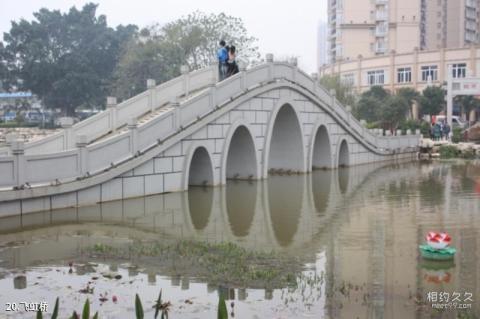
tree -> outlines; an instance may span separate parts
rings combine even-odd
[[[129,98],[146,90],[146,79],[155,79],[157,83],[161,83],[179,75],[180,73],[180,62],[172,60],[172,56],[164,48],[161,42],[149,39],[145,41],[132,40],[127,46],[125,52],[122,56],[114,73],[114,79],[111,90],[112,94],[121,100]]]
[[[399,123],[405,120],[407,110],[409,109],[409,104],[405,97],[400,95],[394,95],[388,97],[382,105],[381,110],[379,114],[381,120],[384,127],[389,129],[392,131],[397,129]]]
[[[120,26],[115,30],[107,26],[106,17],[102,15],[96,16],[97,5],[88,3],[80,11],[73,7],[66,14],[56,10],[41,9],[34,14],[35,20],[29,22],[23,19],[18,22],[13,22],[9,33],[4,34],[5,47],[4,56],[11,76],[7,79],[9,89],[29,90],[41,98],[45,105],[52,108],[60,108],[68,115],[73,115],[76,107],[81,106],[95,106],[103,103],[111,80],[112,73],[118,61],[120,53],[125,43],[138,29],[134,26]]]
[[[362,96],[359,101],[357,105],[355,110],[355,114],[357,118],[366,120],[366,121],[371,123],[376,122],[380,119],[379,113],[381,110],[382,105],[382,101],[372,96]]]
[[[355,115],[357,118],[366,120],[368,122],[376,122],[380,121],[380,113],[382,110],[382,106],[389,97],[390,95],[389,91],[387,91],[380,86],[373,86],[367,91],[361,94],[361,96],[355,109],[354,110]]]
[[[341,102],[343,105],[347,105],[355,107],[357,97],[356,96],[353,89],[353,85],[346,83],[342,81],[339,75],[324,75],[320,80],[320,84],[324,86],[328,90],[334,89],[335,91],[337,100]]]
[[[429,86],[423,90],[422,95],[420,98],[420,102],[421,110],[422,114],[435,115],[437,114],[445,108],[445,91],[441,87],[435,86]]]
[[[401,89],[397,90],[396,95],[404,99],[410,105],[416,101],[419,100],[420,96],[420,95],[415,89],[406,87],[407,88],[399,88]]]
[[[462,112],[467,113],[468,120],[472,120],[468,117],[470,117],[470,112],[473,110],[480,110],[480,100],[478,99],[474,96],[468,95],[464,95],[466,96],[457,96],[455,99],[460,105],[462,109]]]
[[[239,59],[251,62],[259,57],[258,49],[255,45],[256,39],[248,35],[241,19],[229,16],[222,13],[217,15],[213,14],[207,15],[201,12],[197,11],[163,26],[157,24],[141,30],[137,37],[130,42],[123,54],[115,74],[115,80],[111,88],[112,93],[121,99],[125,99],[141,92],[146,89],[146,78],[153,78],[160,83],[179,75],[181,65],[187,65],[191,70],[205,67],[215,62],[219,39],[224,39],[230,44],[234,44],[237,48],[237,55]]]
[[[152,34],[159,36],[164,43],[172,48],[180,59],[192,69],[198,69],[212,64],[216,59],[216,52],[218,48],[218,43],[222,38],[226,41],[228,45],[235,45],[237,49],[237,56],[248,63],[259,59],[258,47],[256,46],[257,38],[249,36],[243,23],[242,19],[224,14],[206,14],[199,11],[195,11],[187,16],[176,20],[164,26],[158,32],[158,25],[151,28]]]

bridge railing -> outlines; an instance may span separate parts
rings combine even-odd
[[[418,137],[413,135],[408,136],[386,137],[375,135],[365,128],[337,101],[313,80],[295,66],[278,62],[264,64],[237,74],[219,83],[215,83],[216,67],[191,73],[187,81],[185,76],[143,93],[123,105],[115,108],[121,122],[127,124],[128,130],[119,134],[88,145],[91,135],[81,135],[76,138],[76,148],[65,151],[58,151],[47,154],[25,154],[26,147],[20,142],[13,142],[12,155],[0,157],[0,186],[24,185],[26,183],[56,183],[62,180],[82,178],[113,167],[126,160],[138,155],[138,152],[154,145],[166,137],[181,131],[189,125],[215,110],[218,106],[229,102],[233,97],[241,95],[247,89],[282,78],[297,83],[320,97],[320,103],[336,118],[339,123],[351,131],[358,139],[363,140],[380,150],[400,148],[417,145]],[[170,111],[163,113],[140,125],[136,121],[135,116],[153,106],[147,102],[154,98],[159,104],[163,96],[159,93],[166,92],[166,96],[174,96],[189,89],[202,87],[206,82],[211,87],[180,104],[175,103]],[[141,110],[130,111],[132,105]],[[96,121],[105,121],[104,117],[98,117]],[[85,128],[88,124],[83,124],[77,128]],[[128,109],[124,114],[120,111],[124,109]],[[321,101],[330,101],[335,103],[325,103]],[[61,144],[61,139],[56,143]]]
[[[137,118],[164,105],[177,97],[188,95],[189,92],[201,89],[207,86],[215,81],[217,69],[214,65],[203,69],[190,72],[152,88],[103,111],[95,115],[68,128],[46,137],[35,141],[29,142],[25,144],[25,154],[41,154],[62,151],[75,148],[75,144],[76,136],[85,135],[89,143],[113,131],[126,125],[128,120],[133,117]],[[7,146],[0,149],[0,156],[8,155],[11,151]]]

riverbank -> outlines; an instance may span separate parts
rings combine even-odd
[[[454,158],[473,159],[480,158],[480,144],[477,144],[469,142],[453,143],[446,140],[434,141],[430,139],[422,139],[420,143],[419,150],[420,148],[419,157],[421,159],[439,158],[444,159]]]

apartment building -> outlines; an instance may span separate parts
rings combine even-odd
[[[415,49],[426,50],[432,50],[442,48],[457,48],[479,43],[480,24],[479,22],[480,0],[328,0],[328,24],[329,28],[328,45],[328,63],[333,63],[340,60],[348,60],[356,58],[360,55],[365,58],[380,55],[387,54],[391,51],[401,54],[411,52]]]

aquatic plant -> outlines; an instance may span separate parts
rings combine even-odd
[[[160,290],[159,296],[155,305],[154,306],[155,310],[154,319],[157,319],[161,311],[161,319],[168,319],[168,315],[171,304],[170,302],[162,303],[162,290]],[[228,319],[228,312],[226,307],[225,300],[223,294],[219,294],[218,319]],[[90,303],[88,297],[84,304],[84,305],[81,317],[74,311],[70,319],[90,319]],[[144,312],[141,300],[137,293],[135,296],[135,319],[144,319]],[[57,297],[51,319],[57,319],[59,311],[59,298]],[[43,319],[43,313],[39,309],[36,315],[36,319]],[[98,319],[98,312],[96,312],[92,319]]]
[[[223,294],[219,294],[219,302],[218,306],[217,319],[228,319],[228,312]]]
[[[114,247],[103,244],[96,244],[89,250],[91,257],[135,260],[141,258],[149,260],[166,273],[179,274],[200,278],[205,278],[210,284],[222,284],[232,286],[258,288],[282,288],[288,286],[295,286],[297,274],[301,272],[303,265],[298,259],[270,252],[257,252],[247,250],[235,244],[226,242],[214,244],[204,242],[182,241],[171,244],[155,241],[153,242],[135,242],[127,246]]]

